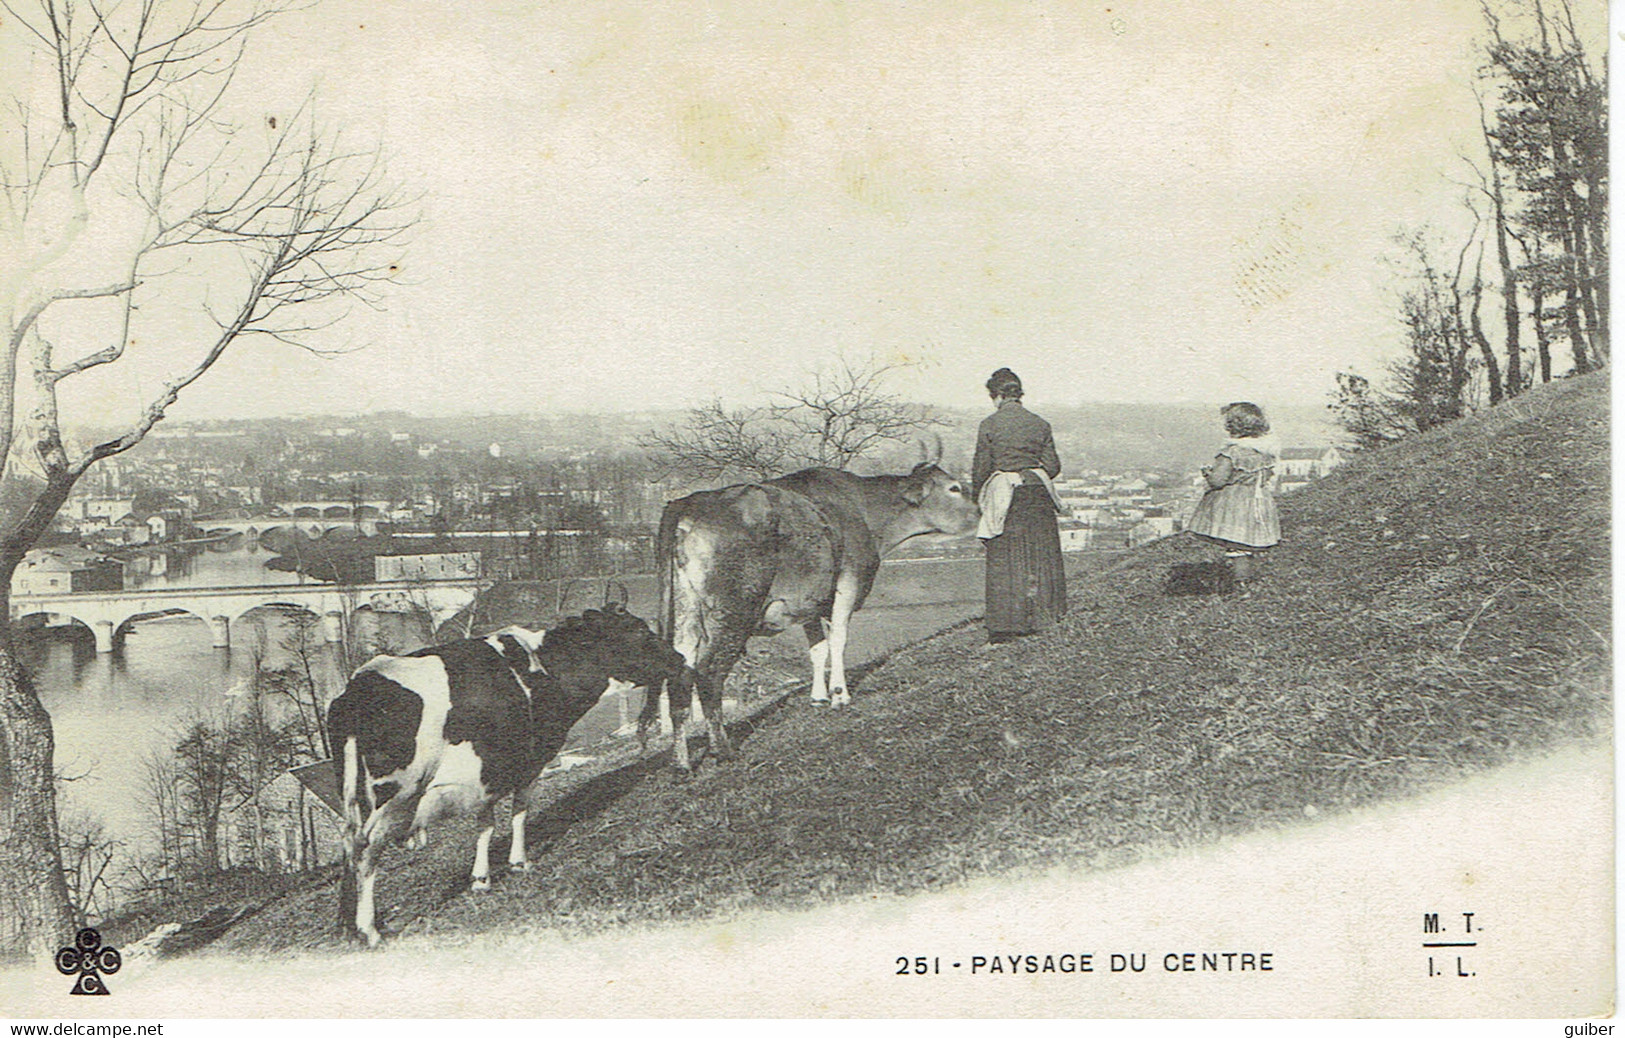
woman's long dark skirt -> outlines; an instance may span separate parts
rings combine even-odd
[[[986,623],[990,637],[997,638],[1033,633],[1051,625],[1066,612],[1065,578],[1055,508],[1043,486],[1024,485],[1016,487],[1002,534],[984,542],[986,551]]]

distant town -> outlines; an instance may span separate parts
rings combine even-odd
[[[350,419],[232,420],[161,426],[138,449],[99,464],[82,479],[48,536],[16,571],[14,597],[122,590],[183,572],[201,552],[253,549],[266,555],[266,565],[316,581],[353,584],[394,581],[556,579],[562,577],[650,572],[654,562],[654,533],[665,502],[696,487],[664,472],[660,460],[638,446],[637,433],[655,427],[664,416],[651,415],[441,419],[382,414]],[[1206,409],[1183,416],[1172,466],[1068,467],[1056,487],[1067,510],[1060,525],[1064,551],[1137,546],[1178,532],[1203,491],[1199,467],[1214,447]],[[1338,447],[1312,443],[1286,447],[1278,471],[1280,492],[1288,493],[1343,464]],[[1090,421],[1063,410],[1055,424],[1064,459],[1090,459],[1086,444],[1101,442]],[[948,465],[964,467],[975,416],[962,416],[949,436]],[[974,544],[910,546],[910,555],[974,552]]]

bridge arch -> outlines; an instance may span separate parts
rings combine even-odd
[[[376,613],[423,614],[433,623],[442,623],[474,599],[480,588],[477,581],[455,581],[416,586],[384,581],[341,588],[326,585],[294,584],[262,586],[134,589],[129,591],[15,595],[12,604],[16,618],[44,613],[68,617],[92,630],[99,651],[110,651],[116,633],[138,617],[170,613],[188,614],[203,619],[211,629],[216,647],[229,647],[231,620],[241,621],[256,608],[290,609],[321,620],[323,635],[330,641],[342,640],[347,612],[359,608]]]
[[[279,601],[275,599],[268,599],[248,606],[240,610],[231,618],[234,623],[243,621],[255,612],[265,610],[273,612],[297,612],[306,614],[317,619],[322,618],[323,612],[310,605],[288,601]]]
[[[39,630],[51,629],[50,619],[55,617],[68,621],[66,626],[76,629],[82,629],[86,635],[95,640],[100,651],[101,639],[95,624],[81,617],[55,610],[38,610],[18,616],[15,622],[19,624],[25,621],[36,617],[40,618]],[[111,633],[109,630],[108,636],[110,648]],[[59,628],[65,625],[57,624]]]
[[[112,645],[122,645],[125,637],[135,625],[146,621],[167,618],[199,620],[210,633],[212,646],[216,648],[229,647],[229,632],[225,630],[224,617],[212,616],[189,607],[177,606],[157,611],[135,613],[115,623],[109,633]],[[98,651],[102,651],[98,633]]]
[[[232,621],[240,624],[249,618],[251,614],[260,611],[267,611],[273,614],[297,612],[311,617],[325,640],[330,643],[342,640],[343,632],[343,614],[338,608],[324,608],[331,603],[320,602],[321,609],[308,604],[271,599],[253,604],[239,612]]]

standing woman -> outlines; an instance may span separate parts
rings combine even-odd
[[[1236,579],[1246,583],[1259,575],[1263,554],[1280,540],[1279,520],[1273,493],[1275,470],[1280,451],[1263,411],[1255,404],[1237,401],[1220,409],[1229,440],[1210,465],[1202,470],[1208,488],[1187,525],[1191,532],[1222,549]]]
[[[1023,383],[1009,368],[1000,368],[985,384],[997,410],[980,424],[972,472],[973,487],[983,513],[978,532],[986,547],[986,622],[991,643],[1039,631],[1053,624],[1066,611],[1065,582],[1057,520],[1061,507],[1051,481],[1061,470],[1050,424],[1022,407]]]

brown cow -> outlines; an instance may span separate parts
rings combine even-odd
[[[975,529],[980,515],[965,482],[924,461],[908,474],[864,477],[829,468],[812,468],[767,481],[695,493],[667,504],[660,524],[658,569],[664,633],[690,666],[664,697],[649,694],[639,721],[645,737],[662,699],[676,733],[695,693],[707,721],[712,751],[724,758],[730,751],[721,716],[721,692],[726,678],[753,634],[774,634],[800,623],[807,637],[813,670],[811,699],[837,708],[850,702],[843,659],[849,622],[870,591],[882,557],[910,538],[931,534],[961,536]],[[680,734],[673,747],[677,767],[690,768],[686,741]]]

